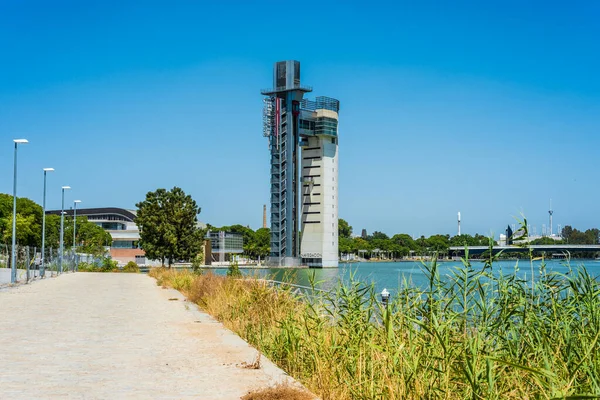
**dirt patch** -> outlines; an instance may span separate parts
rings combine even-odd
[[[261,353],[259,352],[256,357],[254,361],[252,363],[248,363],[244,362],[241,364],[242,367],[248,369],[260,369],[261,367]]]
[[[316,397],[307,391],[286,385],[279,385],[274,387],[262,389],[249,393],[241,398],[241,400],[314,400]]]

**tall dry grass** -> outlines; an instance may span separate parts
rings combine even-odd
[[[275,289],[256,279],[240,279],[165,270],[151,270],[158,284],[176,288],[254,346],[323,399],[520,399],[593,398],[600,394],[600,284],[582,267],[564,275],[547,273],[543,266],[535,283],[493,273],[493,256],[482,270],[475,270],[467,260],[448,277],[441,279],[435,262],[423,266],[429,278],[429,287],[422,289],[404,285],[386,308],[379,303],[373,286],[354,280],[345,285],[339,284],[334,292],[306,298],[282,288]]]

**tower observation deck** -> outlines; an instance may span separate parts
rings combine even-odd
[[[328,97],[318,97],[313,101],[302,97],[313,89],[300,84],[300,62],[288,60],[274,63],[274,88],[260,91],[265,96],[263,114],[263,134],[269,141],[271,172],[270,208],[271,252],[267,263],[272,266],[287,266],[338,267],[337,173],[337,129],[339,101]],[[302,229],[302,243],[299,233]]]

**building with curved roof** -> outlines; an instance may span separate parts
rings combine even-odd
[[[113,259],[123,264],[133,260],[138,264],[146,264],[147,262],[144,251],[139,246],[140,235],[139,230],[134,221],[136,214],[136,210],[130,210],[114,207],[103,207],[99,208],[77,208],[77,216],[83,216],[87,217],[88,221],[96,224],[106,230],[112,236],[112,242],[110,248],[110,254]],[[65,217],[73,217],[74,209],[65,210]],[[45,212],[48,214],[60,215],[61,210],[53,210]]]

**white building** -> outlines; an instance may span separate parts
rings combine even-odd
[[[302,138],[301,142],[301,178],[302,185],[301,196],[301,221],[302,227],[301,250],[302,264],[312,267],[338,267],[338,139],[337,132],[338,122],[339,100],[323,97],[319,97],[314,101],[303,100],[301,105],[300,134]]]

